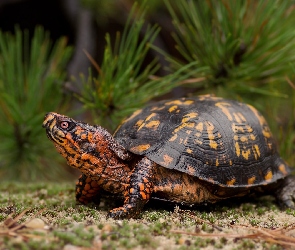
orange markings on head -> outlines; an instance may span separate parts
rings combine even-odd
[[[69,133],[67,133],[66,136],[65,136],[69,143],[70,143],[76,147],[77,148],[79,148],[78,144],[76,144],[78,143],[74,141],[71,134]]]
[[[56,133],[59,138],[64,138],[65,137],[65,133],[63,131],[57,130]]]
[[[50,118],[52,119],[46,119],[43,124],[44,124],[49,120],[54,119],[50,125],[49,128],[49,129],[51,132],[56,125],[56,121],[53,115],[52,117],[50,114]]]
[[[52,112],[48,114],[47,114],[44,120],[43,125],[44,126],[49,122],[47,121],[54,120],[55,122],[55,115],[53,114],[57,114]]]
[[[78,135],[79,135],[84,132],[84,128],[83,130],[80,126],[77,126],[76,129],[75,134]]]

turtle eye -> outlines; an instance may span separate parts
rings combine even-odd
[[[74,123],[72,122],[66,121],[62,121],[59,123],[59,127],[64,130],[68,130],[67,131],[72,129],[74,125]]]
[[[60,127],[64,129],[67,129],[69,127],[69,123],[65,121],[64,121],[60,123]]]

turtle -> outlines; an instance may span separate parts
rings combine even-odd
[[[124,201],[122,206],[110,210],[107,216],[114,219],[135,218],[139,217],[146,203],[153,198],[189,206],[199,204],[213,203],[230,198],[239,197],[255,193],[269,193],[275,196],[280,205],[290,208],[295,208],[295,183],[290,167],[279,155],[275,140],[265,119],[257,109],[245,103],[213,96],[201,95],[201,96],[164,100],[152,103],[141,109],[137,110],[123,121],[116,130],[113,135],[99,125],[93,126],[54,112],[47,113],[43,122],[48,138],[53,141],[57,150],[67,161],[68,165],[80,170],[82,174],[76,184],[76,199],[79,203],[86,204],[92,201],[106,191],[123,197]]]

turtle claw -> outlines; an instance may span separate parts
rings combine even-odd
[[[282,184],[281,188],[278,189],[275,194],[276,196],[276,198],[279,204],[282,208],[288,208],[295,209],[295,176],[290,176],[286,178],[285,178]]]
[[[125,219],[134,218],[138,216],[138,213],[134,210],[136,209],[132,209],[132,207],[127,205],[128,206],[125,206],[113,209],[108,213],[107,218],[118,219]]]

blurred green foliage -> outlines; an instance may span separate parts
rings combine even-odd
[[[47,176],[55,177],[58,173],[62,172],[62,168],[56,162],[52,164],[57,155],[53,150],[51,143],[47,140],[42,125],[43,119],[46,112],[58,109],[61,110],[65,107],[65,100],[62,91],[62,84],[66,76],[65,68],[70,58],[72,49],[66,46],[66,39],[62,38],[53,45],[49,39],[49,35],[40,27],[36,29],[31,41],[28,32],[17,29],[14,35],[7,33],[0,32],[0,146],[0,177],[7,179],[41,179]],[[50,167],[50,171],[45,171],[46,167]]]
[[[286,97],[280,90],[280,84],[285,82],[285,76],[291,73],[290,63],[295,61],[295,34],[294,25],[295,19],[293,3],[289,1],[236,1],[232,0],[224,1],[215,0],[201,1],[176,1],[172,3],[168,0],[164,0],[171,15],[176,32],[173,36],[175,40],[177,49],[183,57],[182,61],[168,54],[166,55],[171,64],[171,68],[175,70],[191,62],[197,63],[189,69],[193,71],[198,67],[203,66],[208,67],[204,73],[196,72],[196,77],[201,74],[206,77],[206,81],[197,84],[204,84],[208,87],[232,89],[230,94],[233,98],[237,94],[249,95],[253,99],[253,93],[275,96]]]
[[[81,0],[81,4],[93,12],[97,23],[100,27],[104,26],[110,18],[114,19],[124,26],[126,22],[126,18],[128,18],[129,12],[132,8],[135,2],[138,6],[144,6],[145,10],[144,11],[150,16],[157,12],[160,8],[164,7],[164,2],[157,0],[140,0],[136,1],[132,0],[99,0],[101,1],[93,0]]]

